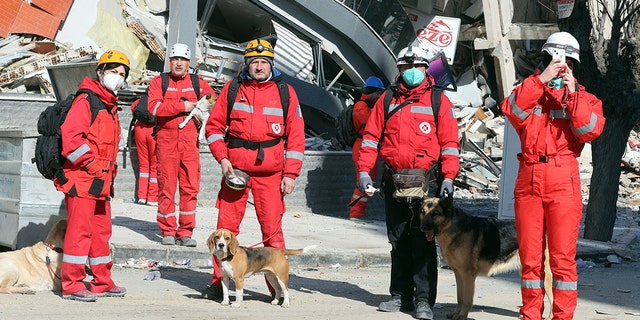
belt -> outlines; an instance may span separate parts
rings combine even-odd
[[[528,155],[520,153],[519,155],[518,153],[518,158],[520,161],[524,161],[530,163],[548,163],[552,161],[557,161],[575,159],[575,157],[570,155]]]
[[[281,140],[281,138],[265,141],[259,142],[247,140],[242,139],[234,137],[229,137],[228,142],[228,148],[239,148],[241,147],[247,149],[254,150],[258,150],[257,158],[260,162],[264,160],[264,155],[263,148],[267,148],[272,147],[278,144]]]

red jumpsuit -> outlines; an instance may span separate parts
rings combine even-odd
[[[560,90],[549,88],[547,84],[542,83],[537,75],[532,75],[523,81],[501,104],[501,108],[520,137],[522,151],[518,156],[520,163],[515,189],[515,215],[520,258],[522,263],[522,278],[521,287],[523,304],[520,313],[523,319],[541,319],[544,307],[544,263],[545,234],[548,242],[551,269],[553,274],[553,309],[554,319],[572,319],[577,302],[576,245],[582,213],[582,201],[578,160],[585,143],[599,136],[605,124],[601,101],[582,87],[571,95],[565,87]],[[564,109],[562,100],[566,100]]]
[[[112,261],[110,253],[109,242],[112,232],[110,200],[113,195],[113,184],[117,171],[116,161],[121,130],[117,110],[117,97],[101,85],[98,80],[86,77],[78,88],[90,90],[96,93],[105,106],[99,110],[95,119],[91,123],[92,115],[87,94],[81,94],[77,96],[60,130],[63,138],[62,155],[67,159],[63,166],[64,174],[68,181],[64,184],[56,178],[54,182],[56,189],[64,193],[68,216],[68,222],[61,273],[63,296],[87,289],[83,281],[86,276],[85,266],[88,258],[93,278],[90,283],[90,291],[97,294],[111,290],[116,286],[111,278]],[[90,174],[85,167],[90,163],[103,171],[95,175]]]
[[[136,121],[134,128],[134,133],[138,158],[139,164],[139,172],[137,198],[139,200],[144,200],[148,203],[158,203],[158,197],[157,161],[156,156],[156,141],[152,135],[154,130],[155,125],[145,123],[141,121]],[[131,107],[132,113],[138,105],[139,100],[136,100]]]
[[[274,69],[275,77],[268,81],[260,83],[245,78],[239,88],[230,116],[228,135],[234,139],[257,142],[274,141],[275,145],[262,148],[263,160],[258,159],[259,151],[243,147],[229,147],[229,141],[224,139],[227,117],[228,103],[227,99],[230,82],[224,86],[212,111],[206,126],[206,136],[212,154],[218,163],[225,158],[229,159],[235,169],[240,169],[250,176],[250,182],[244,190],[233,190],[226,185],[223,178],[216,205],[219,210],[217,228],[225,228],[237,235],[245,212],[248,196],[251,189],[257,216],[265,246],[285,249],[285,244],[282,228],[282,216],[286,210],[284,198],[280,188],[283,177],[297,178],[300,172],[305,148],[304,124],[297,96],[293,88],[289,84],[289,101],[288,112],[284,123],[283,110],[278,89],[275,81],[280,73]],[[218,260],[213,258],[214,272],[212,283],[217,286],[221,286]],[[283,139],[286,135],[286,147]]]
[[[151,80],[148,90],[149,112],[157,117],[156,149],[158,184],[158,206],[157,223],[163,236],[174,236],[177,240],[186,237],[191,237],[196,223],[196,215],[197,198],[200,188],[200,154],[198,140],[198,131],[195,121],[190,121],[182,130],[177,127],[185,119],[186,115],[183,98],[195,103],[199,100],[193,87],[189,74],[182,78],[169,77],[169,85],[163,97],[160,74]],[[210,93],[215,94],[206,81],[200,79],[200,97]],[[179,219],[176,215],[175,200],[176,189],[179,182]]]
[[[375,102],[372,98],[364,94],[363,94],[360,100],[355,103],[353,111],[353,122],[359,136],[355,141],[352,147],[352,158],[354,162],[354,165],[357,165],[362,141],[362,136],[364,133],[364,128],[371,113],[372,107]],[[369,198],[363,196],[358,187],[359,171],[356,166],[356,186],[354,189],[350,203],[359,199],[351,208],[350,211],[349,218],[355,218],[367,216],[366,212],[367,202]],[[378,167],[376,164],[369,174],[372,180],[376,182]]]

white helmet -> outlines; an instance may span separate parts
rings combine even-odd
[[[399,53],[397,57],[397,66],[411,64],[421,64],[428,65],[429,61],[427,53],[424,49],[416,46],[411,46],[402,49]]]
[[[549,36],[546,42],[542,47],[542,51],[547,52],[549,55],[554,56],[554,53],[558,53],[557,50],[560,49],[565,51],[565,56],[573,59],[580,63],[579,51],[580,53],[580,47],[578,42],[570,33],[566,32],[556,32]]]
[[[171,46],[169,58],[177,57],[181,57],[189,60],[191,57],[190,48],[185,44],[180,43],[175,43],[172,47]]]

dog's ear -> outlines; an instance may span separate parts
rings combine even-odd
[[[239,243],[236,236],[231,233],[231,237],[229,243],[228,242],[229,252],[233,255],[235,255],[239,247]]]
[[[64,244],[64,240],[67,228],[67,220],[62,219],[56,222],[47,235],[45,242],[53,245],[57,247],[63,248]]]
[[[215,238],[216,232],[213,232],[209,237],[206,242],[207,245],[210,251],[210,253],[213,253],[215,248]]]

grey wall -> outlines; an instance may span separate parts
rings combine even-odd
[[[348,217],[349,208],[348,207],[355,184],[355,171],[350,152],[334,152],[306,151],[300,176],[297,180],[294,192],[285,198],[288,214],[297,211],[340,217]],[[201,189],[198,198],[199,205],[206,206],[214,206],[221,181],[221,170],[219,165],[213,158],[208,149],[202,148],[200,157],[201,161]],[[119,160],[120,166],[116,183],[116,198],[121,198],[127,200],[134,198],[136,194],[137,166],[137,155],[135,149],[126,155],[127,163],[126,168],[122,167],[124,153],[121,152]],[[369,203],[368,212],[371,217],[377,219],[384,219],[383,200],[376,195]]]

